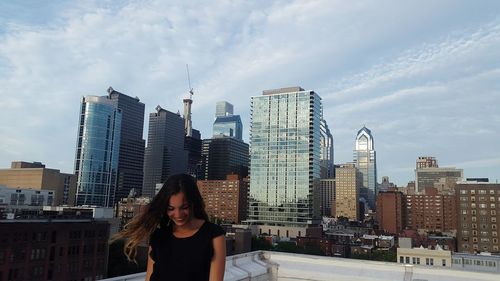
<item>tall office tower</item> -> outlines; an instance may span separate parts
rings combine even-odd
[[[226,223],[239,223],[247,217],[248,178],[242,178],[239,176],[234,174],[230,174],[223,180],[201,180],[197,181],[198,186],[206,207],[207,214],[212,217]]]
[[[389,233],[394,234],[399,234],[404,229],[406,218],[405,216],[406,212],[406,205],[404,201],[405,197],[402,192],[396,191],[381,191],[377,196],[377,206],[376,219],[379,224],[379,229],[385,230]]]
[[[368,203],[370,209],[375,210],[375,202],[377,191],[377,179],[376,156],[376,152],[374,149],[374,141],[370,130],[364,126],[358,132],[356,137],[355,148],[353,152],[353,161],[362,175],[362,187],[360,196]]]
[[[107,207],[112,207],[115,200],[115,194],[117,185],[119,153],[120,147],[120,133],[122,122],[122,110],[117,107],[116,101],[107,96],[87,96],[82,98],[75,162],[75,172],[77,180],[76,205],[93,205]]]
[[[15,188],[39,190],[51,190],[55,191],[54,205],[69,205],[73,206],[75,204],[76,182],[76,176],[73,174],[61,173],[60,170],[47,168],[40,162],[33,162],[13,161],[10,169],[0,169],[0,184],[10,188]]]
[[[199,131],[195,129],[192,129],[191,136],[185,136],[184,144],[184,148],[186,151],[188,156],[187,165],[187,174],[188,174],[198,179],[202,179],[203,172],[201,168],[201,159],[202,144],[201,135]]]
[[[229,116],[221,116],[216,118],[213,124],[213,138],[222,137],[230,137],[238,139],[238,140],[242,140],[242,124],[241,119],[239,115],[233,115]]]
[[[265,232],[286,233],[291,237],[300,236],[307,227],[318,223],[320,202],[318,191],[320,175],[320,145],[321,99],[317,93],[297,87],[263,91],[263,96],[255,96],[251,98],[251,109],[252,113],[250,134],[251,144],[249,211],[248,222],[258,225],[266,225]]]
[[[224,180],[228,174],[238,174],[242,178],[248,176],[249,156],[249,145],[239,140],[228,137],[218,137],[220,138],[207,139],[202,141],[202,162],[201,166],[202,175],[201,179],[208,180]]]
[[[157,105],[155,113],[150,113],[149,120],[149,128],[147,145],[145,153],[144,168],[144,172],[143,195],[151,198],[155,195],[157,186],[165,182],[170,175],[181,173],[186,173],[187,167],[188,155],[186,150],[184,150],[184,138],[185,134],[184,119],[179,115],[166,110]]]
[[[418,157],[416,161],[416,167],[417,169],[422,168],[438,168],[438,166],[437,161],[435,157],[421,156],[422,157]]]
[[[343,164],[338,167],[335,172],[336,176],[335,199],[335,217],[345,217],[353,221],[358,221],[360,218],[359,194],[362,183],[362,175],[354,164]]]
[[[325,179],[321,179],[320,182],[320,193],[321,203],[320,208],[321,216],[324,217],[322,216],[330,217],[335,216],[334,212],[335,208],[332,208],[332,204],[336,203],[335,202],[335,186],[336,184],[335,179],[329,178]]]
[[[436,189],[428,187],[427,194],[406,195],[406,202],[407,206],[406,211],[407,213],[405,226],[411,229],[420,230],[429,232],[436,231],[440,232],[449,231],[456,231],[457,227],[456,195],[442,195],[438,194]]]
[[[217,102],[216,107],[216,116],[215,120],[213,124],[213,138],[226,136],[227,137],[232,137],[237,139],[242,140],[242,131],[243,129],[241,119],[239,115],[233,115],[233,105],[227,102],[223,101],[221,102]]]
[[[132,188],[140,194],[142,189],[145,145],[145,141],[143,137],[145,106],[137,97],[131,97],[117,91],[116,92],[111,86],[108,90],[110,100],[115,101],[117,107],[122,111],[122,125],[120,128],[120,149],[118,163],[118,173],[116,193],[114,203],[116,203],[122,198],[126,198]]]
[[[459,252],[483,252],[500,253],[500,238],[498,234],[500,222],[500,184],[491,183],[469,182],[462,182],[456,185],[457,206],[458,210],[458,229],[457,233],[458,249]]]
[[[321,121],[320,125],[321,133],[321,155],[320,159],[321,167],[321,179],[328,178],[334,178],[334,156],[333,137],[323,116],[323,107],[321,113]]]
[[[463,169],[457,169],[453,167],[438,167],[437,160],[433,157],[418,157],[416,162],[415,177],[415,192],[423,192],[426,188],[430,188],[432,187],[437,189],[439,193],[447,193],[454,194],[454,188],[457,182],[463,180]]]
[[[224,101],[220,101],[216,103],[216,111],[215,116],[218,117],[229,116],[233,115],[233,106],[231,103]]]

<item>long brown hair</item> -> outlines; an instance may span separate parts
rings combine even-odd
[[[128,260],[134,262],[137,254],[137,246],[143,241],[148,240],[163,219],[168,219],[167,212],[170,197],[181,192],[184,193],[189,204],[194,217],[208,221],[208,216],[205,210],[203,200],[197,186],[196,181],[192,176],[185,174],[177,174],[169,177],[158,193],[148,205],[143,213],[134,217],[130,222],[126,224],[124,229],[112,237],[112,242],[121,239],[126,239],[124,246],[124,252]]]

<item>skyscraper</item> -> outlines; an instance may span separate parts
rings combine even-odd
[[[171,175],[179,173],[186,173],[187,167],[188,155],[186,150],[184,150],[185,125],[185,120],[178,114],[173,113],[162,108],[158,105],[155,113],[150,113],[148,139],[147,145],[145,153],[144,174],[143,195],[149,197],[154,197],[157,184],[162,184]]]
[[[323,108],[321,111],[321,127],[320,125],[321,133],[321,156],[320,160],[321,166],[321,178],[334,178],[334,156],[333,137],[329,129],[326,121],[323,117]]]
[[[284,236],[294,236],[294,232],[300,236],[302,230],[293,230],[306,227],[317,222],[319,215],[319,208],[320,150],[321,97],[313,91],[306,91],[299,87],[294,87],[264,91],[262,96],[251,97],[252,119],[250,133],[251,147],[249,209],[248,221],[253,224],[260,225],[266,225],[266,232],[272,232]]]
[[[364,126],[358,132],[356,137],[355,148],[353,152],[353,162],[362,175],[362,186],[360,196],[370,206],[368,206],[371,210],[375,210],[375,200],[377,192],[377,179],[376,156],[376,152],[374,149],[374,141],[370,130]]]
[[[137,97],[131,97],[117,91],[116,92],[112,87],[108,88],[109,98],[116,103],[117,108],[121,109],[122,115],[122,125],[120,128],[120,148],[118,164],[118,173],[116,194],[114,204],[122,198],[126,198],[132,188],[139,194],[142,190],[143,178],[144,154],[145,150],[145,141],[143,137],[145,106]]]
[[[122,110],[118,108],[115,101],[106,96],[87,96],[82,98],[75,162],[75,173],[77,180],[76,205],[94,205],[108,207],[113,206],[117,184],[118,166],[120,143],[120,133],[122,122]]]
[[[241,119],[239,115],[232,115],[230,116],[221,116],[216,118],[213,124],[213,136],[214,138],[223,136],[235,138],[242,141],[242,124]]]
[[[353,163],[347,163],[336,168],[335,191],[335,217],[344,217],[357,222],[360,218],[360,209],[359,202],[360,190],[362,179],[362,175]]]
[[[243,129],[241,119],[239,115],[233,115],[233,105],[225,101],[221,101],[216,103],[216,109],[215,120],[213,124],[213,136],[214,138],[223,136],[235,138],[242,141],[242,131]]]
[[[248,176],[249,156],[249,145],[238,139],[227,137],[220,137],[216,138],[203,140],[202,149],[202,168],[201,166],[202,174],[202,179],[209,180],[224,180],[228,174],[234,173],[240,175],[241,178]]]
[[[218,117],[228,116],[233,115],[233,105],[230,103],[226,101],[220,101],[216,103],[216,111],[215,116]]]

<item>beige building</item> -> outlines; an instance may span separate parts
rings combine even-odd
[[[335,217],[346,217],[350,220],[356,221],[359,220],[359,194],[362,182],[361,175],[360,173],[354,164],[344,164],[337,168],[336,169],[336,177],[335,200]]]
[[[55,192],[54,205],[68,205],[73,206],[75,201],[76,185],[76,178],[74,174],[61,173],[60,170],[46,168],[45,165],[39,162],[31,162],[16,161],[11,164],[11,169],[0,169],[0,184],[12,188],[27,188],[43,190],[51,190]]]
[[[406,264],[421,265],[439,267],[451,267],[452,263],[451,254],[451,250],[442,250],[438,244],[437,249],[426,249],[422,247],[418,248],[397,248],[397,259],[400,264]]]
[[[500,248],[498,230],[500,223],[500,184],[491,183],[463,182],[456,185],[456,190],[458,217],[457,245],[459,252],[468,252],[470,253],[483,252],[500,253]]]

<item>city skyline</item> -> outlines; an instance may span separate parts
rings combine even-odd
[[[494,149],[500,134],[500,114],[496,107],[500,102],[500,86],[497,81],[500,63],[500,2],[484,1],[480,5],[465,1],[453,1],[402,3],[395,1],[366,1],[355,3],[320,1],[295,2],[283,1],[231,2],[221,1],[212,3],[173,1],[93,1],[77,2],[55,1],[17,1],[0,3],[0,133],[0,167],[8,168],[11,161],[41,161],[49,167],[73,173],[80,101],[84,95],[103,96],[109,86],[144,103],[146,113],[153,112],[157,104],[172,112],[182,111],[182,100],[190,96],[186,68],[188,63],[194,91],[192,109],[193,128],[200,129],[203,139],[210,138],[216,102],[225,100],[233,104],[243,123],[243,140],[249,142],[250,97],[259,96],[262,90],[300,85],[321,95],[325,119],[333,135],[335,164],[351,162],[356,132],[366,124],[376,140],[378,181],[385,175],[400,186],[414,179],[415,160],[420,156],[435,156],[441,167],[456,167],[464,170],[464,177],[488,177],[493,182],[500,177],[500,151]]]

